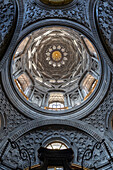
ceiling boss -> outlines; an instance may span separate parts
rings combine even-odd
[[[54,51],[52,54],[52,59],[55,61],[60,61],[62,57],[62,56],[61,52],[57,51]]]
[[[56,46],[58,45],[54,45],[48,49],[46,53],[46,60],[48,60],[50,66],[51,65],[54,67],[60,67],[60,66],[65,64],[65,62],[67,59],[67,57],[66,57],[68,54],[65,49],[66,48],[59,46],[61,45]]]

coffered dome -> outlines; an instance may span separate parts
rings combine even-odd
[[[68,109],[79,105],[87,99],[93,92],[98,82],[100,75],[100,60],[96,51],[91,42],[85,37],[79,33],[71,29],[64,27],[48,27],[35,31],[26,37],[21,43],[18,47],[13,58],[12,65],[12,72],[13,78],[17,88],[21,93],[29,102],[34,104],[43,109],[51,109],[56,111],[64,109]],[[53,100],[53,105],[51,104]]]

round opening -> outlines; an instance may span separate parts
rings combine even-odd
[[[74,0],[40,0],[41,2],[48,5],[59,6],[65,5],[70,3]]]
[[[12,59],[11,70],[12,68],[12,78],[14,82],[16,88],[20,94],[20,96],[26,100],[31,104],[37,108],[42,108],[40,109],[47,110],[58,111],[70,109],[82,104],[91,96],[95,89],[97,85],[100,78],[101,62],[96,50],[90,41],[86,37],[75,31],[71,29],[63,27],[48,27],[50,28],[45,28],[35,31],[22,40],[22,41],[18,46],[14,55]]]
[[[55,51],[52,53],[52,57],[53,61],[60,61],[62,57],[62,55],[60,51]]]
[[[16,45],[14,55],[9,57],[3,70],[2,71],[2,80],[4,88],[9,98],[16,108],[20,110],[24,114],[32,118],[45,118],[45,116],[55,116],[57,117],[61,115],[69,118],[71,113],[73,118],[82,118],[88,114],[97,107],[99,103],[103,98],[106,93],[109,86],[110,78],[110,71],[102,58],[97,51],[95,46],[92,43],[86,36],[72,28],[61,26],[50,26],[41,28],[32,32],[22,39],[23,37],[23,33],[19,40],[20,43]],[[92,39],[94,44],[96,44],[94,40]]]

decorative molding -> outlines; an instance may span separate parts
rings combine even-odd
[[[13,34],[16,20],[16,5],[15,1],[11,0],[4,1],[2,0],[0,2],[0,60],[1,60],[6,50],[7,49]]]
[[[108,117],[110,112],[111,114],[111,110],[113,109],[113,77],[112,79],[109,90],[106,96],[103,101],[99,106],[92,114],[87,117],[83,119],[81,119],[96,128],[102,133],[104,133],[106,129],[107,127],[108,129]],[[106,125],[105,127],[105,123],[106,121]]]
[[[19,158],[23,161],[27,161],[29,164],[29,170],[31,170],[31,160],[30,155],[28,151],[24,146],[24,148],[22,147],[21,149],[17,142],[13,141],[12,142],[9,138],[8,140],[5,147],[4,148],[4,149],[0,157],[0,163],[3,163],[4,162],[3,159],[2,159],[5,153],[6,152],[9,145],[10,143],[10,145],[13,150],[16,149],[18,150],[19,154]],[[8,165],[6,167],[13,169],[9,166],[11,165],[6,164]],[[18,169],[17,167],[16,169]]]
[[[106,123],[105,126],[106,130],[105,133],[105,137],[106,135],[112,144],[112,149],[113,147],[113,104],[110,111],[109,109],[109,112],[107,113],[105,119],[106,117],[105,122]]]
[[[23,0],[19,1],[21,0],[16,0],[15,4],[16,2],[15,6],[15,8],[17,4],[18,12],[17,11],[18,16],[17,23],[16,24],[14,34],[13,33],[11,41],[7,49],[5,53],[3,58],[0,63],[0,72],[2,70],[3,66],[3,65],[9,56],[13,54],[15,47],[15,43],[17,40],[20,32],[22,28],[24,16],[24,9]]]
[[[93,96],[91,95],[88,100],[86,100],[79,108],[79,106],[69,110],[71,111],[66,110],[65,113],[62,110],[60,113],[54,114],[54,118],[55,116],[56,118],[62,114],[62,116],[66,116],[64,117],[70,119],[79,119],[84,117],[91,113],[99,104],[104,97],[109,87],[110,77],[110,71],[100,54],[100,56],[102,64],[102,69],[101,71],[104,76],[101,75],[100,81],[95,89],[95,92]],[[24,114],[32,119],[37,118],[40,120],[44,119],[45,117],[48,118],[52,118],[54,112],[46,110],[42,111],[42,109],[38,108],[39,109],[35,108],[32,109],[32,105],[30,106],[26,100],[22,99],[16,90],[16,89],[13,88],[13,84],[11,80],[10,66],[10,61],[12,57],[13,56],[10,56],[8,61],[7,61],[5,66],[3,70],[2,71],[2,79],[4,88],[9,98],[14,105]],[[24,36],[32,31],[37,28],[37,29],[42,27],[46,25],[56,25],[61,21],[58,19],[55,19],[51,20],[47,20],[39,22],[36,24],[34,24],[23,31],[23,33],[19,39],[20,42],[23,37]],[[79,31],[85,34],[94,45],[96,48],[98,52],[99,50],[99,43],[97,47],[97,45],[94,39],[86,30],[87,29],[82,29],[83,27],[71,21],[63,20],[62,21],[62,25],[60,22],[60,25],[70,26],[74,29]],[[90,99],[90,103],[88,102]],[[16,101],[15,99],[16,96]],[[104,88],[104,92],[103,90]],[[69,115],[68,113],[69,111]]]
[[[105,48],[108,54],[113,61],[113,1],[111,0],[100,0],[97,5],[97,21],[99,32],[100,37]]]
[[[6,52],[0,63],[0,70],[2,70],[2,76],[3,84],[0,85],[0,114],[4,115],[4,128],[0,129],[0,152],[2,152],[3,148],[6,143],[8,138],[12,140],[16,140],[21,146],[24,145],[31,150],[32,164],[38,163],[37,154],[33,151],[46,141],[56,139],[61,139],[76,146],[78,150],[78,159],[74,159],[79,162],[81,162],[81,157],[87,146],[91,148],[96,141],[100,141],[104,138],[112,153],[113,147],[113,134],[110,126],[111,116],[111,110],[113,110],[113,74],[111,78],[110,69],[106,66],[108,64],[113,72],[113,64],[109,57],[112,58],[113,50],[113,32],[112,34],[113,29],[112,25],[113,19],[111,18],[113,9],[113,4],[112,0],[100,0],[97,4],[97,0],[75,0],[71,3],[61,8],[50,7],[43,4],[38,0],[37,3],[33,3],[33,0],[16,0],[16,2],[7,0],[6,1],[0,0],[3,6],[2,11],[0,14],[3,18],[1,26],[2,26],[0,37],[1,42],[0,47],[6,42],[7,34],[10,41],[8,48],[5,47]],[[50,25],[54,25],[65,26],[73,28],[87,36],[94,44],[98,51],[103,63],[102,80],[97,88],[92,105],[86,102],[87,107],[83,106],[84,110],[79,110],[78,112],[72,111],[57,115],[51,115],[50,111],[46,114],[35,110],[31,111],[29,107],[23,107],[23,103],[20,99],[19,103],[15,98],[18,94],[14,90],[11,78],[9,74],[10,60],[18,43],[28,34],[32,31]],[[101,161],[107,165],[109,157],[106,153],[100,150],[100,152],[95,153],[93,161],[88,163],[88,167],[92,164],[100,166],[102,162]],[[4,158],[5,161],[14,165],[22,163],[18,161],[17,151],[12,152],[10,146]],[[7,20],[9,12],[11,14],[11,18]],[[12,27],[13,29],[12,34],[8,35]],[[11,157],[15,157],[15,160],[11,159]],[[7,97],[4,91],[5,88],[7,95]],[[110,164],[108,168],[110,170],[111,166]],[[98,95],[98,101],[96,95]],[[16,9],[16,4],[17,6],[17,12]],[[16,18],[18,14],[18,19]]]
[[[8,100],[4,93],[2,88],[0,84],[0,114],[4,116],[4,128],[1,128],[0,131],[0,142],[7,137],[9,133],[20,125],[24,124],[30,120],[26,117],[25,117],[14,108]]]
[[[62,141],[62,136],[66,140],[73,144],[71,145],[76,145],[78,152],[77,156],[76,163],[80,164],[81,162],[82,156],[86,148],[88,147],[92,148],[96,141],[101,141],[102,139],[100,134],[96,134],[99,133],[91,129],[89,125],[89,127],[84,123],[80,121],[76,120],[75,122],[64,120],[57,120],[53,119],[55,120],[47,120],[39,122],[37,121],[39,120],[34,120],[28,123],[28,125],[23,126],[20,128],[18,128],[18,131],[14,134],[13,132],[11,136],[10,134],[10,139],[13,140],[17,141],[20,147],[25,146],[28,150],[31,156],[32,160],[32,165],[39,163],[40,162],[36,162],[37,159],[36,158],[37,154],[35,154],[35,149],[39,149],[36,147],[40,147],[41,144],[46,138],[51,137],[51,140],[53,140],[52,138],[61,139]],[[101,161],[106,162],[107,160],[107,156],[103,148],[97,155],[97,152],[94,153],[94,159],[91,161],[87,163],[89,164],[84,166],[88,167],[86,166],[91,166],[93,163],[96,167]],[[13,165],[17,166],[18,162],[17,159],[19,158],[14,156],[14,155],[18,155],[17,154],[15,150],[15,154],[9,149],[11,151],[8,151],[4,158],[4,162],[5,160],[6,162],[10,160],[12,162],[13,160]],[[13,157],[12,158],[14,157],[14,160],[9,158]],[[2,145],[2,149],[3,147],[5,145]],[[65,126],[65,130],[64,128]]]
[[[57,18],[66,19],[64,18],[75,21],[81,24],[90,29],[88,16],[87,12],[87,8],[89,0],[79,0],[77,1],[75,0],[70,4],[63,7],[57,7],[57,8],[46,5],[45,5],[39,1],[30,0],[26,0],[25,3],[26,8],[25,13],[24,28],[31,24],[44,19],[53,18]]]
[[[95,37],[95,41],[98,42],[99,46],[100,46],[99,48],[101,52],[101,54],[105,60],[106,62],[109,66],[112,71],[113,71],[113,64],[111,60],[106,52],[106,51],[102,43],[98,29],[99,29],[97,23],[98,9],[98,1],[96,0],[90,0],[89,7],[89,12],[88,10],[89,16],[89,17],[91,29],[92,32],[94,37]],[[104,2],[107,0],[102,1]],[[106,41],[105,39],[104,41]]]

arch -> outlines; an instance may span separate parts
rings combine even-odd
[[[70,111],[66,110],[64,111],[66,112],[61,111],[58,113],[54,113],[54,117],[58,117],[62,114],[63,117],[64,115],[66,119],[76,119],[74,118],[80,119],[91,113],[99,104],[104,97],[108,89],[110,80],[110,71],[103,59],[102,62],[103,67],[102,72],[104,76],[101,76],[101,78],[100,82],[95,89],[95,92],[93,96],[90,96],[88,102],[87,100],[82,103],[80,107],[78,106],[75,108],[70,109]],[[13,88],[13,83],[11,79],[11,76],[8,70],[9,70],[10,64],[10,60],[12,56],[10,56],[9,59],[9,61],[7,61],[5,66],[2,72],[2,79],[5,90],[8,95],[9,98],[16,107],[24,114],[28,116],[33,119],[38,118],[39,120],[43,120],[45,118],[52,118],[53,114],[53,112],[49,110],[50,111],[46,110],[42,111],[42,109],[38,108],[37,110],[34,106],[33,110],[31,105],[24,99],[23,101],[20,96],[17,97],[17,90]],[[27,35],[32,31],[36,30],[37,29],[45,27],[45,26],[54,25],[59,26],[57,25],[69,27],[78,31],[82,33],[89,38],[96,48],[100,56],[101,56],[101,51],[99,51],[99,44],[96,44],[96,43],[93,37],[90,32],[88,34],[88,30],[89,29],[85,28],[79,24],[72,22],[73,21],[62,20],[62,23],[60,19],[51,19],[49,20],[39,21],[39,22],[34,24],[23,30],[19,37],[19,38],[16,45]],[[15,96],[16,98],[18,100],[15,100]],[[10,81],[9,79],[10,76]]]
[[[17,5],[17,10],[15,10],[15,14],[17,11],[17,19],[16,17],[17,20],[15,25],[15,29],[13,35],[13,36],[10,43],[8,48],[7,49],[3,58],[0,63],[0,72],[2,69],[4,64],[8,58],[13,52],[14,48],[13,48],[15,45],[16,40],[17,40],[19,35],[22,28],[24,15],[24,5],[23,0],[19,1],[20,0],[16,0],[15,4],[14,2],[16,8]]]
[[[52,125],[63,125],[61,126],[65,125],[69,127],[74,127],[72,128],[78,129],[86,133],[87,134],[88,134],[97,141],[101,141],[103,138],[103,136],[94,128],[90,125],[79,120],[69,121],[71,120],[57,119],[46,119],[42,121],[40,121],[37,119],[35,120],[33,120],[26,124],[16,129],[10,134],[10,138],[12,141],[16,141],[17,140],[26,133],[34,129],[39,128],[44,126],[48,126],[48,127]],[[1,143],[0,147],[3,148],[5,143],[9,137],[9,136]]]
[[[89,125],[79,120],[77,120],[73,122],[73,121],[57,119],[48,120],[38,121],[38,119],[28,122],[26,126],[26,124],[21,126],[21,128],[18,128],[13,131],[10,135],[11,142],[12,141],[17,141],[28,132],[32,131],[34,129],[38,129],[38,128],[40,129],[41,127],[48,126],[48,128],[52,126],[52,125],[57,126],[61,125],[62,126],[68,126],[68,128],[74,128],[79,131],[79,129],[82,133],[86,133],[89,136],[97,141],[102,141],[103,137],[96,129]],[[4,148],[8,138],[10,137],[8,135],[6,139],[5,137],[5,140],[3,140],[0,146],[1,150],[1,154]],[[109,141],[104,136],[106,145],[107,146],[110,152],[111,152],[111,147]],[[108,156],[108,152],[107,154],[106,149],[104,145],[102,147],[105,155]],[[35,159],[37,155],[38,154],[35,154]],[[10,148],[6,151],[8,152],[8,151]],[[38,160],[36,160],[37,162],[38,164]],[[75,161],[76,163],[76,158]]]
[[[102,56],[104,57],[111,70],[113,71],[113,64],[105,50],[104,47],[101,37],[99,35],[98,19],[98,5],[99,1],[95,0],[90,0],[89,5],[88,14],[89,12],[89,17],[91,28],[93,35],[94,36],[96,41],[98,42],[99,46],[99,47],[101,51]]]
[[[45,138],[42,143],[41,145],[42,147],[46,147],[49,143],[51,143],[55,141],[59,141],[65,144],[67,144],[65,145],[69,148],[73,148],[72,149],[74,153],[73,163],[74,161],[76,163],[77,162],[78,150],[77,146],[71,142],[72,141],[68,139],[67,141],[67,139],[63,134],[62,136],[58,137],[60,136],[56,137],[54,137],[48,136],[50,137],[45,137]],[[35,156],[36,162],[39,162],[38,154],[37,150],[38,150],[39,147],[40,149],[39,143],[35,148]]]

